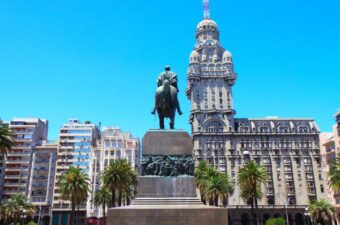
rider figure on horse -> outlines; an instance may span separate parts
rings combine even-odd
[[[155,114],[156,110],[159,117],[160,129],[164,129],[164,118],[166,117],[170,119],[170,129],[174,129],[175,112],[177,111],[180,116],[182,113],[179,104],[177,96],[178,91],[177,82],[177,75],[170,71],[170,66],[165,66],[165,72],[161,73],[157,81],[157,85],[158,87],[156,91],[155,106],[151,114]]]
[[[177,79],[177,73],[176,75],[173,71],[172,73],[170,66],[166,65],[168,66],[165,66],[165,72],[162,72],[159,76],[157,82],[157,87],[159,87],[163,85],[164,84],[164,80],[168,80],[169,81],[171,86],[175,87],[177,90],[178,92]]]

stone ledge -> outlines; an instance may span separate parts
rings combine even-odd
[[[144,136],[142,142],[142,155],[192,155],[192,141],[190,135],[186,131],[178,130],[149,130]]]
[[[155,198],[164,197],[197,197],[196,190],[196,186],[194,177],[190,176],[176,177],[168,177],[148,176],[138,177],[137,193],[137,197],[140,198],[146,197],[150,198],[151,197]]]
[[[126,207],[110,209],[109,208],[108,213],[107,224],[110,225],[228,225],[228,211],[226,208],[222,208],[203,206],[171,206],[143,207],[134,206],[130,207]]]

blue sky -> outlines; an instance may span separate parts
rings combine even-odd
[[[155,80],[166,64],[170,64],[179,77],[180,99],[184,115],[177,117],[177,127],[190,131],[188,120],[190,104],[185,95],[188,58],[195,42],[194,36],[196,25],[202,18],[202,0],[146,1],[135,0],[119,1],[86,1],[60,0],[42,1],[13,0],[0,2],[0,76],[2,96],[0,107],[0,117],[5,120],[20,117],[34,116],[49,119],[49,139],[57,139],[59,127],[71,117],[119,127],[141,138],[147,129],[158,127],[156,118],[150,114],[154,98]],[[322,131],[328,131],[334,123],[333,115],[340,106],[340,27],[340,2],[336,0],[261,0],[255,1],[211,0],[211,17],[219,24],[221,44],[233,53],[234,63],[238,78],[233,89],[234,104],[238,117],[260,117],[269,116],[314,118]]]

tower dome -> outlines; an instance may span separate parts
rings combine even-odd
[[[223,54],[222,59],[224,63],[231,63],[232,61],[232,56],[231,52],[230,52],[226,50],[225,50]]]
[[[198,22],[197,28],[197,32],[205,31],[206,30],[210,30],[217,31],[218,29],[217,23],[214,21],[210,19],[206,19],[202,20],[199,24]]]
[[[190,63],[195,62],[199,62],[200,58],[200,54],[195,50],[193,50],[190,55]]]

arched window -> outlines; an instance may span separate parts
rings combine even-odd
[[[298,129],[299,133],[307,133],[309,130],[307,126],[300,126]]]
[[[282,133],[288,133],[289,132],[289,128],[286,126],[279,126],[278,129],[279,132]]]

